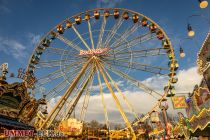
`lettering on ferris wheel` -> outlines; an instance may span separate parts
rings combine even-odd
[[[100,55],[104,54],[104,55],[111,49],[109,48],[99,48],[95,49],[85,50],[80,50],[79,56],[80,54],[80,56],[89,55]]]

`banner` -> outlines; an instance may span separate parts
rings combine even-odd
[[[171,98],[172,100],[173,105],[174,109],[182,109],[187,108],[187,106],[185,96],[175,96]]]

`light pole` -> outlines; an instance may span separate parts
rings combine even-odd
[[[167,131],[168,131],[167,128],[168,121],[167,112],[166,112],[168,108],[168,106],[167,99],[163,98],[165,99],[161,99],[159,100],[160,102],[159,108],[161,109],[164,121],[165,125],[166,138],[167,137],[169,137]]]
[[[165,98],[161,100],[159,107],[161,109],[164,120],[164,123],[167,124],[168,120],[167,116],[167,112],[166,112],[168,108],[167,98],[166,100]],[[159,101],[160,101],[160,100],[159,99]]]
[[[150,118],[152,123],[156,123],[160,121],[159,118],[158,112],[154,110],[153,110],[151,114],[150,113]]]

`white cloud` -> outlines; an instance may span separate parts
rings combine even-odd
[[[92,91],[99,91],[100,89],[100,85],[96,85],[92,86]],[[123,86],[123,81],[119,81],[115,83],[120,87],[121,86]],[[101,85],[103,89],[107,88],[105,83],[102,83]]]
[[[29,34],[26,37],[26,41],[23,43],[17,40],[11,38],[7,38],[3,37],[0,36],[0,51],[3,52],[3,53],[13,57],[17,60],[21,62],[26,61],[28,56],[30,55],[29,52],[29,51],[33,50],[33,49],[38,43],[41,37],[40,35],[36,35],[31,33],[27,33]]]
[[[162,92],[163,91],[163,87],[167,84],[168,80],[168,77],[164,76],[154,76],[149,78],[148,78],[143,81],[142,83],[149,87],[158,92]]]
[[[152,99],[151,96],[147,94],[142,94],[138,92],[136,92],[124,91],[123,94],[125,95],[132,105],[137,114],[140,114],[148,112],[151,107],[153,106],[156,101],[153,97]],[[100,121],[100,122],[104,122],[104,112],[103,108],[102,99],[100,95],[94,95],[96,96],[91,96],[90,99],[88,106],[88,108],[86,118],[87,121],[90,121],[94,119]],[[115,102],[111,94],[106,93],[105,95],[104,93],[104,97],[107,107],[108,114],[110,122],[118,122],[122,123],[124,121],[123,120],[119,112]],[[125,101],[123,99],[120,95],[120,94],[116,92],[115,94],[116,94],[120,102],[120,103],[128,117],[131,121],[134,119],[132,112],[130,111],[126,105]],[[79,118],[80,111],[83,104],[84,96],[79,100],[79,101],[76,108],[76,116]],[[56,104],[60,98],[60,95],[59,97],[53,98],[48,104],[48,111],[50,111],[55,104]],[[144,106],[147,105],[147,107]]]
[[[196,84],[200,84],[202,77],[202,76],[198,74],[197,69],[198,69],[197,66],[195,66],[188,69],[179,70],[177,74],[178,82],[175,84],[176,90],[178,93],[181,92],[192,92],[193,89]],[[142,82],[146,85],[157,91],[163,92],[163,88],[167,83],[168,81],[168,77],[166,76],[155,76],[148,78]]]
[[[57,96],[57,97],[51,99],[48,103],[48,110],[47,108],[48,112],[52,110],[58,101],[60,100],[61,96]]]
[[[41,35],[38,35],[31,33],[28,34],[29,38],[29,39],[32,45],[35,47],[35,45],[37,45],[41,38]]]
[[[26,46],[17,41],[12,39],[4,38],[0,37],[0,51],[2,51],[6,54],[8,55],[12,55],[15,59],[21,59],[26,57],[27,56],[26,47]]]
[[[196,84],[198,84],[199,85],[201,81],[202,77],[202,76],[198,74],[197,70],[199,69],[195,66],[196,67],[192,67],[186,70],[181,70],[179,71],[177,76],[179,81],[178,82],[176,85],[177,92],[192,92],[193,89]]]
[[[137,114],[143,114],[148,112],[154,105],[157,102],[155,98],[152,97],[148,94],[140,93],[142,92],[137,90],[133,91],[126,89],[127,90],[122,90],[124,95],[125,95],[132,105]],[[193,89],[195,84],[199,84],[202,78],[197,72],[197,67],[191,67],[191,68],[184,70],[180,70],[177,74],[178,79],[179,77],[179,81],[176,85],[177,89],[177,92],[192,92]],[[99,95],[95,95],[90,97],[86,118],[87,121],[93,120],[93,119],[97,120],[101,122],[104,122],[104,113],[101,96]],[[111,94],[107,93],[103,95],[106,103],[110,122],[120,123],[124,122],[118,110],[115,102],[113,99]],[[159,76],[155,76],[144,80],[143,83],[147,85],[153,89],[160,91],[167,82],[167,77]],[[135,118],[134,117],[131,112],[126,105],[124,101],[117,91],[116,94],[118,97],[122,106],[128,117],[131,121]],[[186,111],[182,110],[174,110],[170,99],[168,99],[169,103],[169,106],[168,113],[173,115],[174,117],[180,111],[184,113]],[[84,97],[81,97],[76,108],[76,115],[79,119],[78,115],[79,116]],[[57,99],[51,99],[53,100],[49,103],[51,107],[54,106],[57,101]],[[99,88],[96,85],[95,89]]]

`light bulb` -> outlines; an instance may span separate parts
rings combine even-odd
[[[180,57],[183,58],[187,55],[183,52],[181,54],[180,52]]]
[[[195,34],[196,33],[192,30],[190,30],[189,32],[188,30],[188,35],[189,37],[193,37]]]
[[[206,0],[202,0],[204,1],[200,1],[200,8],[204,9],[205,8],[208,6],[208,1]]]

